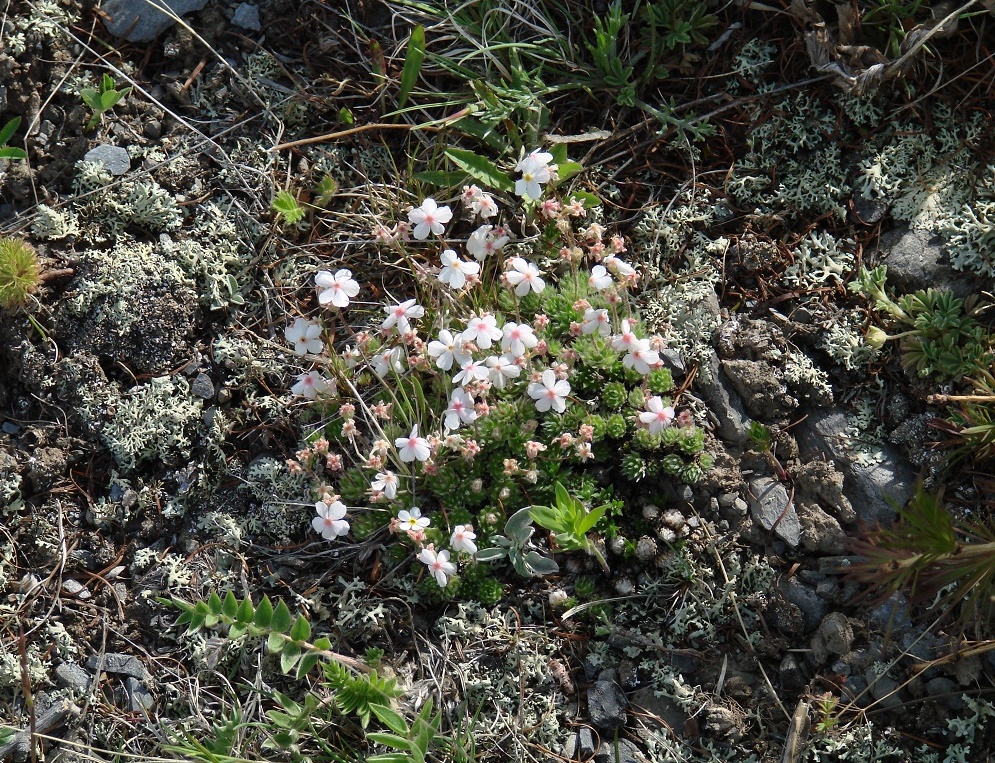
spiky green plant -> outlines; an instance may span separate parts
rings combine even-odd
[[[11,237],[0,238],[0,307],[10,310],[19,308],[26,304],[30,296],[36,292],[42,280],[41,268],[35,250],[23,240]]]

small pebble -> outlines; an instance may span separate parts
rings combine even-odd
[[[92,149],[83,156],[85,161],[102,164],[111,175],[118,176],[127,173],[131,167],[131,159],[127,149],[106,144],[101,144]]]

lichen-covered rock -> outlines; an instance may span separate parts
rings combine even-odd
[[[801,540],[801,526],[799,518],[784,486],[772,479],[765,477],[750,480],[750,499],[752,514],[755,521],[765,529],[773,532],[792,547],[798,546]]]

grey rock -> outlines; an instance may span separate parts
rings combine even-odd
[[[598,681],[613,683],[618,683],[618,671],[613,668],[607,668],[600,671],[597,678]]]
[[[853,202],[853,209],[860,221],[866,224],[873,224],[879,222],[885,215],[890,205],[889,201],[881,199],[867,199],[860,193],[855,193],[852,198]]]
[[[694,388],[699,393],[717,422],[716,433],[724,441],[735,444],[746,442],[749,438],[748,424],[749,420],[741,400],[722,370],[718,356],[713,351],[709,360],[710,375],[707,381],[700,375],[695,379]]]
[[[254,31],[261,31],[261,24],[258,6],[250,3],[241,3],[236,8],[232,20],[233,24],[242,28]]]
[[[779,589],[786,600],[797,607],[802,615],[806,631],[812,631],[816,629],[827,613],[828,608],[827,604],[811,587],[792,578],[779,585]]]
[[[157,119],[151,119],[143,125],[143,133],[148,139],[156,140],[160,138],[162,134],[162,122]]]
[[[784,486],[772,479],[765,477],[750,480],[750,503],[754,521],[767,530],[771,530],[792,547],[798,546],[801,540],[801,526],[799,518]]]
[[[106,653],[104,657],[102,669],[106,672],[130,676],[143,680],[147,677],[144,666],[136,657],[117,653]],[[99,662],[98,656],[94,655],[87,660],[87,667],[93,670],[97,669]]]
[[[888,283],[897,292],[903,294],[930,287],[951,291],[958,297],[966,297],[978,290],[977,279],[971,275],[954,271],[949,264],[949,260],[944,251],[942,239],[926,231],[901,228],[882,235],[879,249],[873,258],[875,264],[885,264],[888,268]]]
[[[722,739],[734,744],[742,740],[745,730],[745,719],[742,715],[727,707],[719,705],[711,705],[705,710],[703,722],[703,730],[711,736]]]
[[[901,634],[913,628],[909,613],[909,607],[906,597],[900,593],[896,592],[886,600],[871,608],[868,613],[868,621],[871,626],[880,631],[895,634]]]
[[[941,697],[943,702],[952,710],[957,711],[961,710],[964,705],[963,696],[961,692],[954,681],[944,676],[939,676],[928,681],[925,686],[927,694],[932,697]]]
[[[62,592],[69,596],[72,596],[81,599],[86,599],[90,598],[90,592],[85,588],[83,584],[76,580],[72,579],[65,579],[62,584]]]
[[[845,615],[839,612],[832,612],[823,619],[812,639],[811,646],[814,658],[821,664],[831,655],[842,655],[850,650],[854,639],[853,629]]]
[[[622,727],[626,721],[627,700],[622,690],[616,683],[598,680],[588,690],[587,696],[588,702],[588,713],[592,722],[597,728],[610,730]]]
[[[143,682],[132,676],[127,676],[124,683],[127,696],[127,710],[130,712],[144,712],[151,708],[154,703],[154,699]]]
[[[637,688],[639,681],[638,672],[636,667],[632,660],[624,659],[619,662],[618,668],[619,682],[623,689],[630,690]]]
[[[644,720],[659,719],[670,732],[678,738],[683,737],[687,716],[681,707],[671,699],[665,696],[657,696],[653,686],[648,685],[635,692],[631,698],[631,704],[638,709],[646,712]]]
[[[682,376],[686,374],[686,366],[679,352],[670,348],[666,348],[658,352],[660,360],[663,362],[664,367],[669,369],[675,375]]]
[[[899,683],[893,679],[886,676],[880,676],[875,680],[870,676],[864,676],[868,679],[871,695],[877,702],[876,706],[886,710],[897,710],[901,708],[903,704],[901,697],[899,695]]]
[[[122,37],[131,42],[150,42],[164,31],[174,25],[175,20],[165,13],[152,6],[147,0],[105,0],[101,6],[101,10],[106,16],[104,23],[109,33],[116,37]],[[187,13],[203,9],[208,0],[157,0],[158,4],[168,9],[176,16],[182,16]]]
[[[107,144],[101,144],[92,149],[85,154],[83,159],[89,162],[101,164],[111,175],[118,176],[127,173],[131,167],[131,158],[129,152],[124,148]]]
[[[7,87],[0,85],[0,112],[6,111],[8,104],[8,94]]]
[[[591,758],[596,752],[596,746],[591,727],[582,726],[577,733],[577,752],[580,760],[586,760]]]
[[[82,693],[88,690],[93,676],[81,666],[71,662],[65,662],[56,667],[54,672],[57,684],[61,687],[75,692]]]
[[[571,732],[565,741],[561,749],[561,757],[567,760],[578,760],[578,748],[579,734],[576,732]]]
[[[844,492],[859,518],[870,524],[891,524],[896,512],[891,500],[901,507],[914,492],[917,474],[899,450],[886,444],[881,446],[882,461],[875,464],[865,464],[854,461],[847,449],[846,416],[842,409],[814,410],[795,430],[803,456],[808,459],[826,455],[831,457],[845,477]]]
[[[638,746],[626,739],[608,740],[602,743],[594,759],[596,763],[641,763],[646,759],[640,754]]]
[[[214,395],[214,386],[210,378],[205,373],[199,373],[192,383],[190,389],[191,394],[202,399],[211,399]]]
[[[782,687],[789,690],[798,690],[804,687],[806,683],[806,678],[804,669],[801,662],[795,654],[789,652],[782,660],[779,667],[779,676]]]
[[[806,550],[822,554],[840,554],[844,552],[846,536],[838,521],[833,517],[824,511],[816,504],[809,501],[799,500],[795,503],[801,530],[801,544]]]
[[[873,699],[868,691],[868,683],[862,676],[856,675],[852,675],[847,678],[844,684],[848,692],[851,699],[860,707],[867,707]]]
[[[722,361],[722,369],[739,395],[748,413],[766,418],[787,413],[795,409],[799,403],[789,393],[786,385],[777,370],[765,361],[756,360],[734,359]]]

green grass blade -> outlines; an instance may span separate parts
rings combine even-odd
[[[0,146],[4,146],[12,138],[18,127],[21,121],[21,117],[16,117],[7,122],[0,131]]]
[[[425,36],[424,27],[419,24],[413,29],[409,39],[401,77],[400,90],[398,98],[398,108],[403,108],[408,99],[420,72],[425,56]]]

